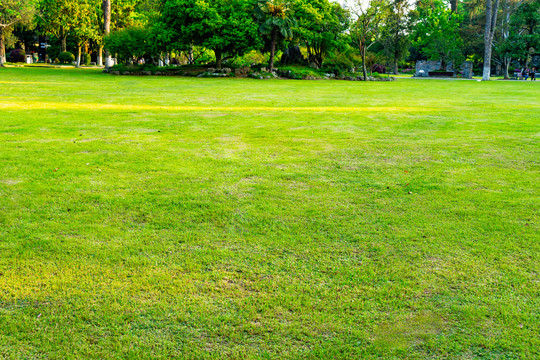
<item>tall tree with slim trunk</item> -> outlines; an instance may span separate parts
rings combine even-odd
[[[110,34],[111,12],[111,0],[103,0],[103,14],[104,24],[103,22],[104,30],[104,36],[108,36]],[[112,65],[112,60],[111,55],[107,49],[105,49],[105,68],[108,70]]]
[[[0,0],[0,66],[4,66],[6,60],[5,47],[5,41],[6,37],[12,30],[14,25],[31,21],[36,9],[35,4],[33,0]]]
[[[77,47],[76,65],[78,68],[81,64],[82,47],[86,45],[91,40],[96,40],[98,36],[96,27],[97,19],[97,14],[91,3],[86,0],[78,0],[75,14],[71,21],[73,25],[72,35],[76,43]]]
[[[276,45],[280,37],[287,38],[293,38],[293,33],[292,29],[297,25],[296,21],[291,17],[291,11],[287,2],[276,0],[261,0],[255,8],[255,15],[259,23],[259,30],[261,34],[270,38],[270,50],[269,69],[272,73],[274,69],[274,62]]]
[[[385,0],[369,0],[366,2],[359,0],[357,6],[356,15],[356,19],[353,24],[351,30],[351,34],[353,39],[357,45],[362,58],[363,68],[362,66],[364,81],[367,81],[367,75],[366,56],[367,50],[381,39],[382,29],[382,24],[388,14],[388,5]]]
[[[61,44],[61,51],[63,52],[67,51],[67,38],[73,31],[76,25],[74,19],[78,17],[78,13],[80,5],[78,0],[40,0],[39,13],[40,11],[39,23],[44,32],[57,38]]]
[[[491,73],[491,60],[493,44],[493,39],[495,31],[498,11],[499,5],[499,0],[486,0],[486,21],[484,39],[484,52],[483,81],[489,81]]]
[[[383,39],[384,53],[392,60],[393,74],[398,74],[398,62],[405,58],[408,54],[408,50],[410,45],[409,39],[407,19],[408,19],[408,9],[409,5],[407,0],[393,0],[390,5],[390,12],[385,22],[385,26],[383,32]]]

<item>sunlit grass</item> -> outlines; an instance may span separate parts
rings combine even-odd
[[[443,358],[532,359],[540,356],[540,293],[539,194],[540,125],[538,119],[540,85],[530,82],[419,80],[402,79],[395,82],[296,81],[109,76],[98,70],[11,68],[0,71],[0,359],[125,358],[355,358],[434,359]]]

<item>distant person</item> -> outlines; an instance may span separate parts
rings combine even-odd
[[[533,67],[531,73],[530,72],[531,81],[535,81],[536,79],[536,68]]]
[[[522,76],[525,81],[527,80],[529,74],[529,70],[528,69],[524,67],[522,71]]]

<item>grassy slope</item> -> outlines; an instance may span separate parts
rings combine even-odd
[[[539,83],[402,80],[390,83],[270,81],[107,76],[93,70],[41,69],[0,69],[0,358],[103,358],[228,357],[347,358],[357,357],[526,359],[540,356],[539,145]]]

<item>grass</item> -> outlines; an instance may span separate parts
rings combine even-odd
[[[0,358],[14,359],[119,358],[233,358],[530,359],[540,357],[540,296],[539,162],[540,156],[539,83],[399,80],[392,82],[305,81],[155,77],[115,77],[89,69],[0,68]]]

